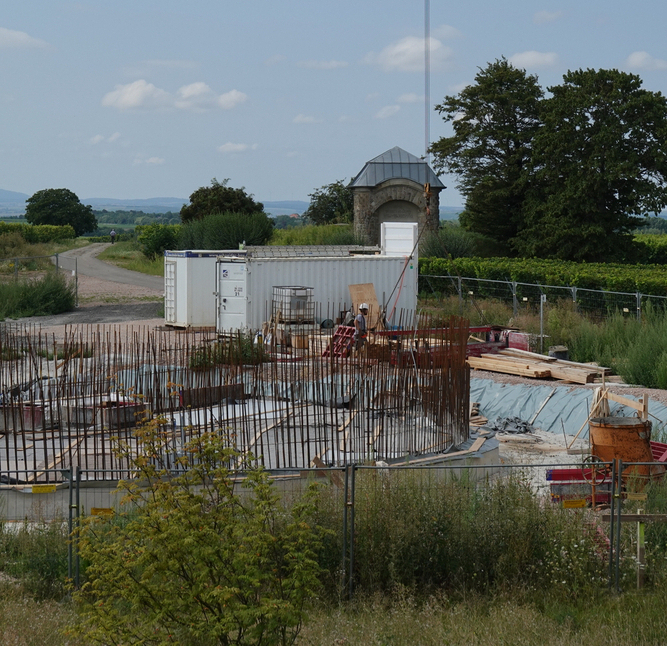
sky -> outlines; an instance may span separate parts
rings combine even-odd
[[[5,4],[0,15],[0,188],[30,194],[45,188],[69,188],[82,199],[97,197],[120,198],[185,197],[214,178],[245,189],[260,201],[305,200],[318,187],[355,176],[367,161],[395,146],[421,157],[426,147],[424,0],[281,0],[112,0],[24,0]],[[527,0],[448,2],[430,0],[430,140],[451,134],[433,106],[473,82],[478,69],[501,57],[537,76],[542,87],[558,84],[569,69],[613,68],[641,75],[647,89],[667,93],[667,3],[613,0],[541,3]],[[461,206],[455,177],[445,175],[441,206]]]

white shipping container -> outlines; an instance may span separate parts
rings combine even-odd
[[[254,258],[250,257],[220,258],[217,264],[216,276],[217,309],[216,330],[221,333],[229,330],[246,328],[257,329],[270,318],[273,286],[301,285],[314,288],[313,297],[315,304],[315,319],[318,324],[324,318],[336,318],[342,309],[351,305],[348,285],[353,284],[373,283],[379,304],[387,307],[388,317],[393,313],[395,319],[404,311],[415,312],[417,304],[417,286],[418,270],[417,263],[405,257],[371,256],[330,257]]]
[[[219,251],[191,250],[187,251],[164,251],[165,273],[165,324],[177,327],[212,327],[216,325],[216,304],[215,300],[216,282],[216,260],[225,252]],[[238,250],[235,255],[239,255]]]
[[[381,251],[382,255],[393,256],[409,256],[411,253],[416,262],[417,256],[418,224],[415,222],[383,222],[381,225]]]

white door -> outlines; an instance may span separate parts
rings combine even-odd
[[[247,299],[246,286],[246,265],[244,261],[234,262],[217,262],[218,270],[217,301],[218,311],[216,328],[219,333],[231,330],[240,329],[246,326]]]
[[[170,324],[176,323],[176,310],[175,306],[176,300],[176,271],[177,263],[173,261],[165,260],[165,269],[164,282],[165,292],[164,301],[165,323]]]

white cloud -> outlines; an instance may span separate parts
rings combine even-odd
[[[32,37],[25,32],[12,30],[0,27],[0,48],[43,48],[49,46],[45,41]]]
[[[418,95],[415,93],[407,93],[400,95],[397,99],[397,103],[421,103],[425,100],[423,95]]]
[[[110,136],[108,138],[100,134],[96,135],[90,139],[90,144],[96,145],[104,141],[109,142],[107,143],[112,143],[118,140],[121,136],[119,132],[115,132]]]
[[[372,52],[366,55],[364,62],[381,66],[386,71],[401,71],[414,72],[423,71],[424,67],[425,38],[409,36],[386,47],[378,54]],[[453,56],[453,52],[451,48],[444,46],[440,40],[430,37],[429,43],[431,68],[436,69],[444,67]]]
[[[542,24],[556,21],[563,16],[562,12],[558,11],[556,12],[540,11],[533,14],[533,22],[536,24]]]
[[[308,60],[306,61],[301,61],[296,64],[300,67],[310,69],[317,69],[328,70],[342,68],[348,66],[348,63],[344,61],[339,61],[335,60],[327,61]]]
[[[302,124],[308,124],[319,123],[322,121],[314,117],[314,116],[302,114],[298,114],[293,120],[293,123]]]
[[[516,67],[526,69],[545,67],[550,67],[556,65],[558,61],[558,57],[556,53],[552,52],[540,52],[533,50],[514,54],[509,58],[509,62]]]
[[[431,30],[431,35],[437,38],[449,39],[453,39],[462,37],[462,33],[457,29],[453,27],[446,24],[443,24]]]
[[[244,152],[248,150],[255,150],[258,148],[258,144],[249,145],[244,143],[238,143],[228,142],[218,147],[217,151],[224,153],[239,153]]]
[[[247,99],[247,95],[237,90],[233,90],[221,95],[216,95],[205,82],[197,82],[183,86],[178,89],[175,96],[151,83],[147,83],[144,78],[126,85],[117,85],[115,90],[106,94],[102,100],[102,106],[113,107],[119,110],[173,108],[184,110],[203,110],[217,107],[229,110]]]
[[[151,83],[147,83],[143,78],[132,83],[125,85],[117,85],[115,90],[106,94],[102,100],[102,105],[106,107],[114,107],[120,110],[143,108],[151,108],[168,107],[173,104],[173,99],[169,93],[155,86]]]
[[[397,105],[389,105],[380,109],[374,116],[374,118],[379,119],[383,119],[388,118],[392,116],[402,109]]]
[[[652,57],[648,52],[642,51],[635,51],[626,59],[626,65],[632,68],[647,70],[663,70],[667,69],[667,61]]]
[[[229,109],[233,108],[237,105],[246,101],[248,97],[245,93],[239,91],[235,89],[223,94],[218,97],[217,102],[220,107],[224,109]]]
[[[145,158],[139,154],[133,161],[133,165],[147,164],[148,165],[160,165],[165,163],[165,159],[157,156]]]
[[[376,99],[380,96],[378,92],[373,92],[375,93],[370,93],[366,95],[365,100],[368,102],[372,101]]]

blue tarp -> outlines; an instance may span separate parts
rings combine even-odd
[[[471,401],[480,402],[480,413],[491,421],[499,417],[518,417],[545,431],[562,434],[564,428],[567,435],[574,435],[587,420],[594,391],[593,387],[573,387],[569,385],[537,385],[533,386],[524,384],[514,385],[497,383],[489,379],[472,378],[471,383]],[[649,404],[650,419],[655,428],[667,425],[667,407],[650,399]],[[614,402],[609,401],[611,414],[623,416],[633,416],[635,411]],[[586,438],[589,430],[585,428],[579,437]],[[537,416],[533,419],[537,412],[548,397],[549,399]],[[629,399],[638,400],[635,396],[623,394]]]

